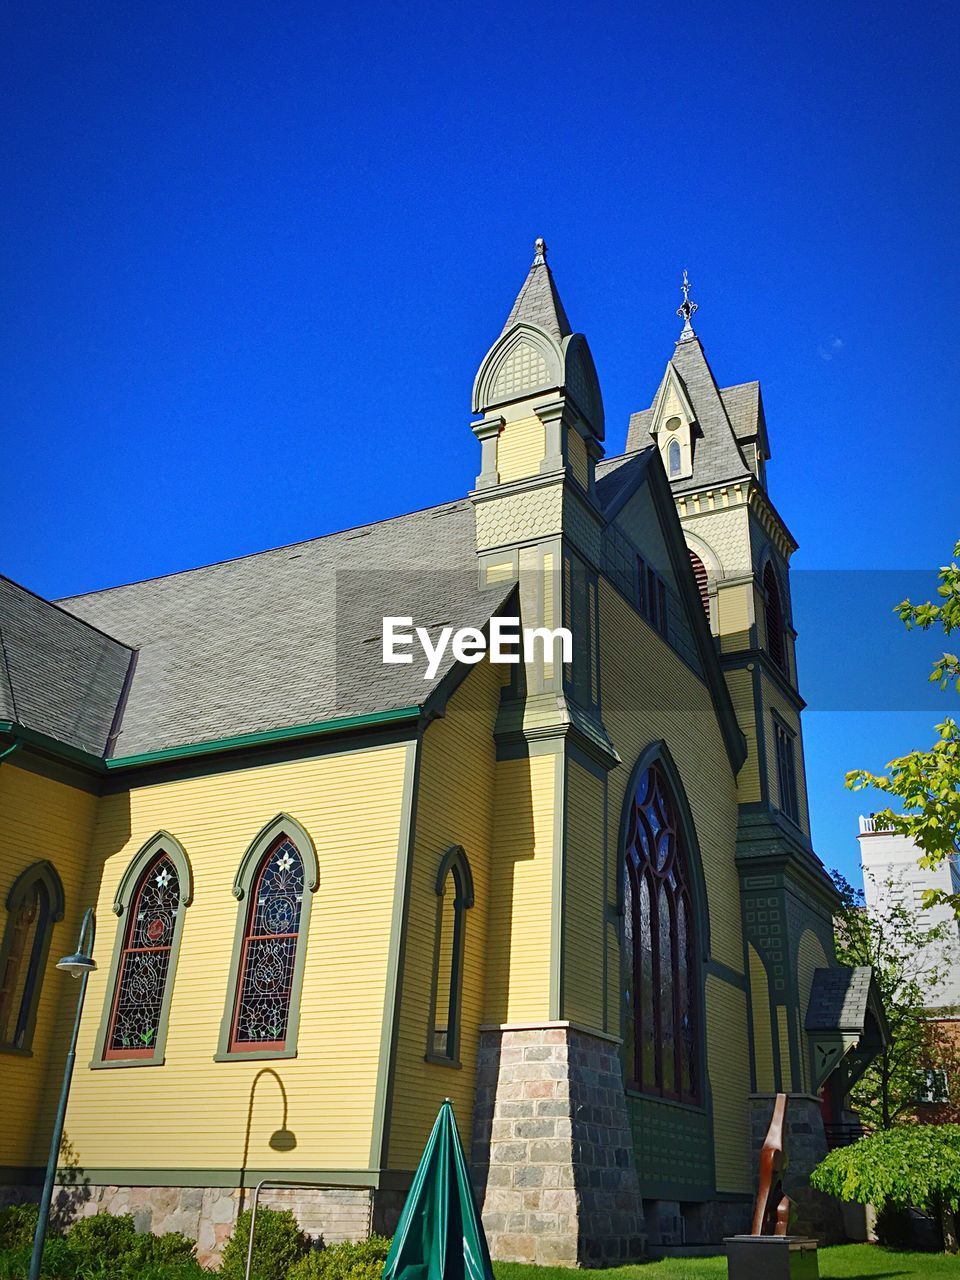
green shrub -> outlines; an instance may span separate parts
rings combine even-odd
[[[148,1233],[139,1233],[131,1255],[132,1266],[138,1269],[149,1267],[179,1266],[183,1264],[195,1263],[195,1242],[180,1232],[172,1232],[159,1235]]]
[[[17,1250],[32,1246],[38,1218],[38,1205],[34,1204],[8,1205],[0,1211],[0,1250]]]
[[[74,1280],[76,1273],[76,1261],[63,1237],[49,1235],[45,1243],[41,1271],[41,1276],[46,1280]],[[13,1250],[0,1250],[0,1280],[27,1280],[32,1252],[32,1244]]]
[[[291,1268],[307,1251],[308,1241],[290,1210],[274,1210],[258,1207],[255,1229],[252,1280],[285,1280]],[[236,1226],[224,1249],[220,1277],[224,1280],[244,1280],[250,1224],[250,1210],[244,1210],[239,1214]]]
[[[312,1251],[294,1265],[289,1274],[289,1280],[380,1280],[391,1241],[385,1237],[376,1235],[356,1243],[346,1242]]]
[[[137,1247],[138,1235],[132,1215],[112,1215],[105,1212],[78,1219],[67,1230],[65,1238],[70,1251],[76,1262],[77,1270],[83,1272],[111,1271],[118,1274]]]

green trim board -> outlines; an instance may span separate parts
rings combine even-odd
[[[418,720],[422,709],[417,705],[348,716],[336,717],[325,720],[179,745],[123,757],[103,758],[70,746],[52,737],[8,720],[0,721],[0,735],[9,736],[101,774],[132,769],[163,762],[221,753],[329,734],[355,731],[366,728]]]
[[[228,973],[224,1011],[214,1061],[233,1061],[271,1060],[295,1057],[300,1015],[302,986],[312,901],[319,884],[319,869],[313,840],[302,825],[288,814],[280,813],[259,831],[241,858],[231,891],[238,904],[234,939]],[[253,1048],[233,1051],[230,1047],[237,1000],[244,940],[251,905],[243,900],[249,896],[267,851],[283,834],[291,839],[302,859],[304,871],[304,890],[301,906],[286,1029],[283,1048]]]
[[[253,1187],[263,1179],[293,1179],[320,1188],[335,1189],[356,1187],[361,1188],[406,1190],[412,1181],[413,1170],[360,1169],[248,1168],[199,1168],[183,1169],[161,1168],[70,1168],[58,1168],[57,1183],[61,1186],[173,1187],[213,1187],[224,1188]],[[36,1174],[37,1183],[42,1181],[43,1169],[11,1169],[13,1173]],[[4,1169],[0,1166],[0,1184],[3,1180]]]
[[[0,976],[5,973],[8,958],[13,944],[15,915],[39,882],[45,890],[48,900],[47,918],[36,924],[44,933],[34,933],[30,951],[27,974],[18,1006],[10,1011],[13,1021],[13,1033],[16,1040],[19,1027],[19,1044],[12,1041],[0,1042],[0,1053],[32,1057],[32,1045],[41,991],[46,973],[54,925],[63,919],[65,903],[62,881],[53,864],[46,860],[38,860],[27,867],[16,877],[7,894],[5,905],[7,914],[0,951]]]
[[[391,1115],[398,1041],[401,998],[401,980],[405,961],[408,915],[416,831],[416,813],[422,753],[423,731],[422,726],[415,741],[408,743],[404,772],[402,804],[398,839],[397,860],[382,1022],[380,1050],[374,1101],[370,1156],[371,1166],[385,1167],[388,1162]]]
[[[89,1065],[92,1069],[107,1069],[163,1065],[165,1046],[169,1024],[169,1015],[176,978],[176,972],[186,912],[193,896],[193,878],[189,859],[183,846],[169,832],[161,830],[148,840],[129,862],[118,884],[112,908],[118,919],[101,1017],[95,1041],[93,1057]],[[177,868],[180,892],[160,1012],[152,1054],[148,1057],[105,1059],[106,1045],[129,921],[128,914],[145,871],[162,850]]]

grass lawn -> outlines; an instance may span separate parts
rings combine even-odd
[[[852,1244],[825,1248],[819,1251],[820,1275],[823,1280],[892,1280],[911,1277],[950,1277],[960,1280],[960,1256],[898,1251],[872,1245]],[[670,1259],[588,1273],[609,1280],[725,1280],[727,1269],[725,1256],[708,1258],[686,1258]],[[497,1280],[570,1280],[570,1270],[506,1263],[493,1263]]]

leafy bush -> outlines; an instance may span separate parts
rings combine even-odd
[[[78,1268],[96,1270],[101,1268],[119,1272],[137,1245],[138,1235],[132,1215],[113,1215],[106,1213],[98,1213],[92,1216],[80,1218],[71,1225],[66,1233],[67,1245],[76,1262]]]
[[[841,1200],[874,1204],[881,1214],[889,1208],[914,1206],[942,1222],[949,1236],[953,1234],[948,1220],[960,1207],[960,1125],[920,1125],[906,1124],[865,1137],[850,1146],[833,1150],[813,1171],[809,1179],[812,1186]]]
[[[290,1210],[273,1210],[266,1208],[258,1208],[256,1220],[252,1272],[252,1280],[285,1280],[292,1266],[305,1255],[309,1243]],[[220,1273],[221,1280],[244,1280],[250,1225],[250,1209],[239,1213],[235,1229],[225,1246]]]
[[[100,1213],[93,1216],[79,1219],[69,1228],[65,1239],[74,1264],[74,1270],[81,1280],[138,1280],[149,1275],[156,1280],[194,1280],[205,1273],[196,1261],[194,1242],[178,1231],[157,1236],[149,1232],[137,1232],[133,1216]]]
[[[289,1274],[289,1280],[380,1280],[391,1241],[384,1236],[373,1236],[357,1243],[346,1242],[310,1252],[292,1267]]]
[[[0,1250],[17,1250],[32,1246],[38,1218],[38,1205],[34,1204],[8,1205],[0,1211]]]
[[[76,1263],[63,1237],[48,1236],[44,1248],[41,1271],[41,1276],[46,1280],[74,1280]],[[0,1280],[27,1280],[32,1252],[32,1244],[13,1250],[0,1250]]]

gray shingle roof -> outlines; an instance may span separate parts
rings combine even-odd
[[[872,981],[872,970],[869,966],[820,968],[815,970],[805,1022],[807,1031],[845,1031],[858,1034],[864,1030]]]
[[[573,332],[559,296],[552,273],[546,261],[545,250],[543,254],[538,253],[519,292],[502,331],[506,333],[517,322],[523,321],[541,327],[558,341]]]
[[[622,455],[604,459],[596,465],[596,492],[601,509],[606,510],[611,507],[621,493],[640,473],[646,466],[653,454],[654,447],[648,438],[642,448]]]
[[[423,703],[453,664],[448,652],[435,680],[425,681],[418,647],[412,665],[387,665],[382,662],[381,629],[384,615],[413,616],[414,625],[482,626],[510,593],[509,585],[482,592],[478,587],[473,506],[468,501],[460,501],[262,553],[62,601],[63,607],[140,650],[114,753],[119,757],[204,741]]]
[[[737,436],[726,406],[725,394],[717,385],[698,338],[694,337],[677,344],[671,362],[685,389],[695,413],[699,431],[693,439],[693,476],[673,483],[671,487],[677,492],[751,475],[738,443]],[[652,420],[652,409],[631,414],[627,440],[628,450],[637,448],[648,439]],[[759,384],[752,383],[729,389],[734,392],[733,400],[741,422],[746,422],[749,414],[749,394],[744,388],[756,387],[756,403],[759,407]]]
[[[105,751],[131,661],[131,648],[51,603],[44,600],[6,578],[0,577],[0,717],[86,752],[101,755]]]

